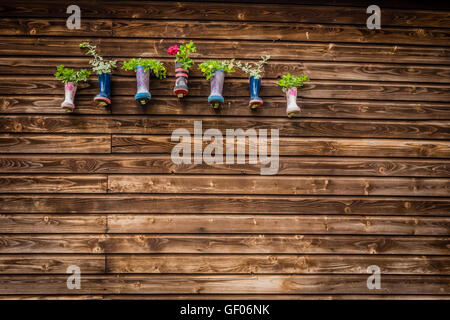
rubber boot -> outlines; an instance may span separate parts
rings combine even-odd
[[[292,118],[296,113],[300,113],[301,109],[300,108],[297,104],[296,102],[297,96],[297,88],[295,87],[287,90],[286,91],[286,95],[287,105],[286,112],[289,118]]]
[[[111,74],[107,73],[103,73],[98,75],[98,79],[100,91],[101,92],[94,97],[94,102],[95,102],[102,106],[110,105],[111,103],[111,94],[110,96],[111,88]]]
[[[75,95],[77,88],[77,86],[72,82],[67,82],[65,85],[65,100],[62,102],[61,107],[67,111],[65,112],[71,112],[75,109],[74,100]]]
[[[215,70],[214,74],[215,74],[211,79],[211,92],[208,98],[208,102],[215,108],[218,108],[224,103],[224,99],[222,95],[224,79],[224,71],[225,70],[221,69],[219,70]]]
[[[144,66],[139,65],[136,70],[137,90],[135,97],[136,102],[141,103],[139,104],[143,105],[147,104],[151,100],[151,95],[149,91],[150,71],[151,70],[144,71]]]
[[[254,109],[263,104],[263,100],[258,96],[260,90],[261,84],[261,78],[255,78],[251,75],[249,84],[250,90],[251,95],[249,105],[251,109]]]
[[[188,81],[189,72],[190,71],[183,68],[180,62],[176,62],[175,65],[175,73],[176,79],[175,86],[173,90],[175,95],[179,98],[182,98],[187,95],[189,90],[187,85]]]

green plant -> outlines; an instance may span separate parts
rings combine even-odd
[[[234,59],[230,59],[232,60],[217,61],[219,60],[211,60],[205,61],[198,66],[198,68],[206,78],[208,81],[213,75],[214,77],[214,71],[217,70],[223,70],[227,73],[230,73],[235,72],[234,65]]]
[[[281,87],[282,87],[283,92],[284,92],[289,89],[295,87],[302,87],[304,83],[309,81],[309,80],[308,76],[304,75],[298,76],[294,76],[289,73],[288,73],[284,75],[283,75],[279,81],[276,83]]]
[[[270,57],[269,55],[265,56],[261,56],[261,60],[255,63],[245,63],[243,64],[239,61],[236,62],[236,66],[242,70],[244,72],[250,76],[252,76],[257,79],[262,77],[264,71],[263,69],[265,64],[267,64]]]
[[[140,65],[144,67],[144,71],[150,70],[157,78],[161,79],[166,78],[166,70],[163,64],[159,61],[151,59],[132,58],[132,59],[123,62],[123,64],[122,69],[127,70],[131,70],[136,71],[138,66]]]
[[[82,69],[76,72],[72,69],[66,68],[62,64],[58,66],[57,67],[57,71],[54,75],[57,79],[62,81],[64,83],[73,82],[75,86],[81,81],[85,82],[90,77],[91,73],[85,69]]]
[[[175,62],[180,62],[183,68],[187,70],[188,69],[189,69],[193,66],[194,62],[189,56],[191,53],[195,53],[196,51],[196,47],[193,41],[190,41],[190,42],[184,45],[179,45],[181,46],[175,45],[173,46],[168,49],[168,53],[172,55],[176,55]]]
[[[94,45],[89,44],[89,42],[84,42],[80,44],[80,48],[86,48],[89,50],[85,53],[88,55],[92,55],[94,57],[89,62],[92,67],[92,70],[97,74],[107,73],[111,73],[114,68],[116,68],[117,64],[117,60],[104,60],[103,57],[99,55],[96,51],[96,46]]]

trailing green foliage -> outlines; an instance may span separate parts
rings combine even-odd
[[[276,83],[281,87],[282,87],[283,92],[284,92],[289,89],[295,87],[302,87],[304,83],[309,81],[309,80],[308,76],[304,75],[298,76],[294,76],[289,73],[288,73],[284,75],[283,75],[279,81]]]
[[[54,75],[57,79],[62,81],[64,83],[73,82],[75,86],[76,85],[81,81],[87,81],[87,80],[91,74],[90,72],[85,69],[82,69],[76,72],[75,73],[74,69],[66,68],[62,64],[58,66],[57,67],[57,71]]]
[[[235,72],[234,65],[234,59],[230,59],[232,60],[225,60],[221,61],[215,60],[211,60],[205,61],[198,66],[198,68],[206,78],[208,81],[213,75],[214,77],[214,71],[217,70],[223,70],[227,73],[230,73]]]
[[[84,42],[80,44],[80,48],[86,48],[89,50],[85,53],[88,55],[92,55],[94,57],[89,62],[92,67],[92,70],[97,74],[107,73],[111,73],[113,69],[115,69],[117,65],[117,60],[104,60],[103,57],[99,55],[96,51],[96,46],[89,44],[89,42]]]
[[[245,63],[243,64],[239,61],[236,62],[236,66],[242,70],[244,72],[250,76],[252,76],[257,79],[262,77],[264,71],[263,69],[265,64],[267,64],[270,57],[269,55],[265,56],[261,56],[261,60],[255,63]]]
[[[151,59],[132,58],[132,59],[123,62],[123,64],[122,69],[127,70],[131,70],[136,71],[138,66],[140,65],[144,67],[144,71],[150,70],[152,74],[154,74],[157,78],[161,79],[166,78],[166,70],[163,64],[159,61]]]

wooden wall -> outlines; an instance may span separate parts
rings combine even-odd
[[[0,17],[0,297],[5,298],[262,298],[450,298],[450,200],[449,194],[450,152],[450,11],[419,6],[382,6],[382,30],[366,29],[366,6],[323,1],[298,4],[241,4],[158,2],[76,1],[82,11],[82,29],[66,29],[66,8],[74,1],[1,1]],[[203,128],[280,128],[280,168],[278,176],[259,176],[259,165],[174,165],[170,159],[172,130],[182,127],[193,130],[193,120],[203,120]],[[140,108],[134,104],[135,75],[118,70],[113,74],[113,103],[111,108],[97,108],[90,102],[98,89],[95,76],[77,92],[75,114],[67,114],[59,107],[63,97],[63,85],[52,77],[57,64],[86,68],[88,59],[77,45],[86,39],[98,45],[100,54],[122,60],[132,57],[155,57],[167,63],[169,79],[151,82],[152,99],[148,107]],[[173,62],[166,49],[179,39],[193,39],[198,46],[197,62],[211,58],[235,58],[247,61],[269,53],[273,57],[262,85],[263,107],[254,113],[248,109],[248,79],[239,71],[226,79],[224,91],[226,106],[216,113],[206,102],[210,85],[193,70],[189,96],[182,104],[171,94],[174,81]],[[299,94],[304,113],[290,121],[285,115],[285,101],[274,81],[285,72],[308,74],[312,80]],[[82,289],[68,291],[66,267],[75,264],[82,268]],[[369,290],[366,285],[368,265],[378,265],[382,270],[381,290]]]

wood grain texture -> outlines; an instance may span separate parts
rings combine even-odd
[[[372,255],[368,256],[346,255],[221,255],[202,254],[204,255],[185,254],[169,255],[171,254],[141,255],[107,254],[107,273],[138,273],[161,274],[176,273],[213,274],[217,273],[226,274],[284,274],[288,273],[313,274],[367,274],[367,266],[376,265],[380,267],[382,274],[415,274],[419,275],[432,274],[450,274],[450,258],[438,256],[394,256]]]
[[[261,196],[249,195],[225,195],[221,196],[213,195],[130,195],[111,194],[107,195],[36,195],[31,194],[27,195],[1,195],[0,200],[0,213],[31,213],[139,213],[247,213],[308,214],[385,215],[405,215],[448,216],[450,212],[450,199],[446,198],[393,197],[372,197],[362,196],[358,197],[304,196],[283,196],[265,195]],[[134,206],[129,206],[131,201]]]
[[[101,274],[105,272],[105,257],[98,255],[57,255],[53,254],[47,255],[31,254],[9,254],[7,255],[0,255],[0,269],[2,270],[1,274],[66,274],[67,268],[72,265],[78,265],[84,274]]]
[[[280,137],[279,144],[279,156],[291,155],[312,156],[351,156],[374,157],[385,157],[448,158],[450,155],[450,144],[448,141],[426,140],[373,139],[351,139],[329,138],[294,138]],[[158,135],[125,135],[112,135],[112,153],[171,153],[172,149],[179,142],[172,142],[170,136]],[[248,138],[244,141],[240,141],[236,140],[234,147],[236,151],[238,145],[246,144],[246,152],[248,152]],[[196,139],[191,139],[191,150],[194,150],[193,145]]]
[[[111,149],[110,142],[112,138],[108,135],[103,134],[89,135],[57,135],[35,134],[37,135],[22,134],[18,135],[14,134],[0,134],[0,149],[1,153],[84,153],[110,153]]]
[[[425,121],[381,121],[332,119],[325,121],[318,119],[280,119],[224,118],[204,117],[200,120],[195,117],[176,118],[168,116],[153,117],[133,116],[98,116],[94,118],[74,115],[70,117],[54,115],[50,116],[7,115],[3,117],[0,126],[0,133],[114,133],[171,135],[175,129],[185,128],[194,134],[194,121],[201,121],[201,125],[204,131],[208,129],[218,129],[225,135],[227,129],[233,129],[254,130],[244,134],[254,135],[259,133],[260,129],[278,129],[280,136],[338,137],[402,138],[411,139],[438,139],[445,140],[450,138],[450,121],[443,120]]]
[[[157,19],[178,19],[182,17],[186,20],[199,21],[203,20],[212,21],[220,20],[231,21],[263,21],[305,23],[358,24],[367,19],[367,13],[356,5],[344,7],[305,5],[255,4],[245,7],[237,3],[210,3],[206,6],[200,3],[192,2],[181,2],[177,3],[160,1],[148,1],[144,3],[128,0],[126,4],[116,2],[106,1],[101,5],[95,2],[87,1],[79,1],[79,6],[83,6],[83,16],[90,18],[109,18],[113,16],[117,18],[147,19],[151,17]],[[390,8],[383,8],[383,25],[390,26],[415,26],[449,28],[449,13],[444,11],[431,10],[422,10],[406,11],[404,3],[402,9]],[[41,0],[32,2],[26,1],[16,1],[12,4],[5,3],[0,6],[0,16],[7,17],[68,17],[65,8],[57,6],[50,6],[51,2]]]
[[[450,6],[412,1],[377,1],[382,10],[382,29],[368,30],[366,9],[372,2],[323,0],[249,0],[244,4],[234,0],[226,3],[197,1],[79,1],[82,17],[81,29],[67,29],[67,2],[57,4],[49,0],[2,1],[0,11],[0,299],[258,299],[449,299],[450,295],[450,106]],[[202,120],[203,130],[212,129],[279,129],[279,170],[276,176],[261,176],[261,163],[223,164],[190,163],[175,165],[170,155],[178,141],[170,141],[174,129],[185,128],[192,133],[195,120]],[[236,59],[248,63],[270,54],[260,92],[265,104],[256,110],[249,110],[249,77],[241,71],[227,75],[224,88],[225,105],[219,110],[213,110],[206,101],[211,86],[194,67],[189,76],[189,96],[180,101],[173,95],[174,65],[167,48],[194,39],[198,51],[191,56],[197,64],[208,59]],[[78,45],[89,40],[102,56],[119,60],[119,68],[113,71],[111,107],[97,107],[91,99],[99,91],[96,75],[78,87],[75,112],[67,115],[60,105],[63,99],[63,84],[53,76],[57,64],[76,69],[89,67],[89,58]],[[163,61],[169,78],[150,81],[151,102],[145,107],[135,105],[136,74],[121,70],[121,61],[132,57],[151,58]],[[285,118],[286,99],[275,81],[285,73],[309,75],[311,81],[299,90],[298,102],[303,112],[293,120]],[[71,264],[82,267],[82,290],[67,290],[67,269]],[[380,266],[382,274],[382,290],[369,290],[366,285],[369,265]],[[248,156],[250,141],[244,138],[229,142],[234,148],[243,147]]]
[[[450,75],[450,67],[445,65],[388,64],[380,63],[362,63],[340,62],[329,61],[325,62],[301,61],[272,61],[268,64],[264,66],[264,78],[266,82],[280,77],[287,72],[293,74],[306,73],[311,79],[318,80],[345,80],[378,81],[447,83]],[[44,57],[31,57],[26,60],[21,59],[17,57],[0,57],[0,74],[9,75],[9,74],[26,75],[49,75],[54,73],[56,69],[55,65],[63,64],[68,67],[73,68],[86,68],[88,65],[89,57],[72,58],[69,60],[59,57],[48,58]],[[175,72],[173,66],[173,59],[163,56],[157,58],[166,66],[168,77],[175,77]],[[227,78],[243,78],[247,79],[249,76],[237,68],[235,73],[227,74]],[[114,72],[115,75],[133,77],[134,73],[117,68]],[[190,70],[190,77],[202,77],[201,73],[196,66]],[[195,61],[200,62],[200,58]],[[25,99],[28,97],[20,97]]]
[[[108,233],[171,233],[180,234],[184,233],[195,234],[221,233],[228,234],[234,233],[271,234],[360,234],[431,235],[448,235],[450,231],[450,218],[417,218],[391,217],[387,216],[379,217],[370,216],[358,217],[334,216],[313,216],[305,215],[301,216],[259,215],[174,215],[157,214],[153,215],[107,215]]]
[[[129,155],[125,154],[101,155],[34,155],[12,154],[10,155],[0,155],[0,173],[76,173],[80,174],[91,173],[112,174],[119,173],[186,174],[219,174],[236,175],[240,174],[259,175],[261,164],[214,164],[210,165],[204,164],[174,164],[169,155]],[[313,157],[280,157],[278,175],[327,175],[370,176],[441,177],[445,178],[450,176],[450,161],[433,159],[400,159],[390,158],[386,159],[368,158]]]
[[[259,59],[262,54],[268,54],[275,60],[297,61],[299,56],[304,61],[329,61],[399,63],[432,64],[449,64],[449,49],[445,47],[393,45],[350,44],[330,43],[297,43],[241,41],[211,40],[196,40],[197,53],[192,58],[211,59],[227,59],[235,57],[242,59]],[[79,48],[79,44],[84,41],[91,41],[98,46],[98,53],[105,56],[122,57],[167,57],[167,49],[175,42],[171,39],[139,39],[140,46],[135,46],[135,39],[129,39],[74,37],[57,38],[49,37],[28,38],[24,37],[19,38],[0,36],[0,55],[14,55],[19,51],[22,55],[33,56],[39,55],[50,56],[65,56],[69,51],[72,55],[84,56],[84,52]]]
[[[102,233],[107,231],[107,217],[99,215],[77,215],[69,214],[65,215],[51,214],[50,215],[44,214],[2,214],[0,217],[0,233],[8,234],[13,233],[21,233],[25,234],[38,233]]]
[[[82,280],[81,287],[76,294],[100,294],[104,293],[131,294],[162,294],[166,293],[179,294],[244,294],[279,294],[294,293],[315,294],[319,293],[338,294],[373,294],[374,292],[366,287],[367,275],[300,275],[260,275],[256,276],[244,275],[188,275],[152,275],[140,276],[130,275],[86,275]],[[384,286],[375,293],[377,294],[429,294],[442,295],[449,294],[450,276],[403,276],[384,275],[383,280]],[[19,292],[26,294],[69,294],[73,292],[66,286],[66,276],[13,276],[5,275],[0,277],[0,294],[7,294]]]
[[[208,253],[231,254],[237,253],[248,254],[358,254],[421,255],[448,255],[450,238],[446,237],[418,236],[388,236],[314,235],[157,235],[135,234],[116,235],[72,234],[44,234],[22,235],[17,234],[13,235],[0,235],[0,253],[13,253],[17,254],[30,253],[38,254],[51,253],[60,254],[64,253],[91,254],[118,253],[128,254],[157,253],[190,253],[201,254]]]
[[[450,100],[450,85],[446,84],[413,83],[348,81],[312,80],[299,89],[299,98],[359,99],[376,100],[393,100],[435,102],[445,102]],[[0,79],[0,95],[17,95],[19,90],[25,90],[32,95],[63,94],[63,86],[58,80],[45,76],[14,76],[2,75]],[[223,94],[225,98],[231,96],[248,98],[249,94],[248,89],[248,79],[227,79],[224,84]],[[115,95],[128,95],[136,91],[136,79],[132,77],[115,76],[112,85],[113,100]],[[210,86],[209,81],[199,78],[189,79],[189,96],[205,97],[209,94]],[[167,78],[163,80],[153,81],[150,90],[155,97],[171,95],[174,79]],[[282,97],[283,93],[274,80],[262,81],[261,90],[262,97]],[[94,96],[98,90],[98,85],[95,80],[80,84],[77,96],[88,95]],[[210,107],[206,98],[203,103],[205,107]]]
[[[26,176],[22,175],[0,175],[0,192],[3,193],[105,193],[107,189],[107,177],[104,175],[90,175],[86,176],[72,175],[68,176],[61,175],[57,176],[49,175],[30,175]]]

